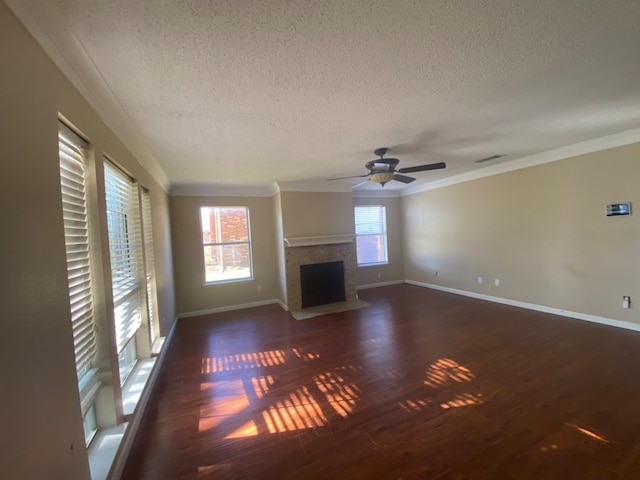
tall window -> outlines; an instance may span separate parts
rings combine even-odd
[[[141,297],[140,273],[142,268],[141,259],[140,216],[138,206],[136,185],[130,178],[112,164],[105,162],[105,183],[110,259],[112,275],[112,285],[114,308],[115,331],[120,373],[120,382],[123,383],[133,368],[137,359],[135,336],[141,324]]]
[[[97,430],[95,412],[89,386],[91,375],[92,364],[96,351],[96,340],[94,319],[91,266],[86,193],[86,180],[85,173],[87,145],[82,139],[63,124],[59,124],[58,134],[63,221],[64,226],[71,319],[73,334],[76,368],[80,391],[83,401],[83,420],[86,444],[90,442]]]
[[[205,283],[217,283],[252,278],[252,273],[251,251],[249,223],[249,210],[245,207],[200,207],[201,220],[202,240],[204,256],[205,278]]]
[[[356,236],[357,262],[358,266],[363,266],[384,264],[388,263],[387,254],[386,215],[384,206],[355,206],[355,224]]]

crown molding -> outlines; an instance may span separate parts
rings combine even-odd
[[[590,140],[532,155],[496,165],[449,177],[442,180],[432,182],[412,188],[410,187],[401,191],[401,196],[411,195],[474,180],[541,165],[574,157],[640,142],[640,129],[633,129],[615,134]]]
[[[336,192],[351,193],[353,188],[349,185],[345,185],[338,182],[330,182],[326,181],[301,181],[277,182],[278,192],[326,192],[331,193]]]
[[[170,191],[170,196],[215,197],[271,197],[277,193],[277,187],[275,183],[268,185],[241,185],[219,184],[174,184]]]
[[[400,197],[402,190],[396,190],[384,189],[380,188],[375,190],[371,189],[363,190],[353,190],[352,192],[354,198],[391,198]]]

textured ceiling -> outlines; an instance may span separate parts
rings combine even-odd
[[[346,1],[62,0],[8,0],[21,19],[28,10],[43,32],[32,31],[54,58],[96,106],[134,152],[143,147],[150,150],[174,185],[223,184],[253,185],[323,179],[362,173],[375,148],[385,146],[401,160],[400,167],[443,161],[449,165],[445,171],[415,173],[420,182],[430,181],[482,167],[473,160],[496,154],[507,155],[497,163],[640,127],[640,2],[629,0]]]

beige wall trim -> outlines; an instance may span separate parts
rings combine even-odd
[[[623,321],[577,312],[550,307],[524,302],[462,290],[405,279],[404,283],[412,285],[446,292],[469,297],[493,302],[517,307],[561,316],[625,329],[636,331],[640,331],[640,324]]]
[[[194,317],[211,314],[219,313],[247,308],[249,308],[273,304],[277,304],[285,310],[288,310],[281,300],[277,299],[269,299],[267,300],[259,301],[214,308],[191,312],[179,313],[178,315],[178,319]]]
[[[592,153],[640,142],[640,129],[633,129],[619,133],[559,148],[517,159],[496,165],[449,177],[439,181],[431,182],[427,184],[406,188],[401,191],[402,196],[411,195],[478,179],[527,168],[570,158],[585,154]]]
[[[212,197],[272,197],[278,192],[277,185],[274,183],[267,185],[240,185],[218,184],[200,184],[196,185],[190,184],[174,184],[171,189],[170,196],[186,196],[197,197],[201,196]]]
[[[155,362],[147,382],[140,397],[132,418],[125,432],[111,467],[107,476],[109,480],[119,479],[121,476],[143,416],[161,369],[169,347],[173,337],[178,318],[176,317],[173,322],[170,330],[163,344],[163,346]]]
[[[357,290],[361,290],[380,287],[393,285],[402,284],[405,282],[402,280],[396,280],[394,281],[389,281],[370,284],[362,285],[357,286],[356,288]]]

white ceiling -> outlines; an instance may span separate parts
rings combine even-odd
[[[631,0],[538,0],[341,1],[69,0],[7,0],[9,4],[53,58],[136,155],[155,158],[175,188],[305,182],[366,173],[363,163],[374,158],[373,149],[386,145],[402,167],[444,161],[448,167],[443,171],[417,173],[413,186],[487,166],[640,127],[640,2]],[[474,160],[496,154],[506,155],[503,159],[479,165]],[[337,182],[348,187],[360,182],[356,179]]]

